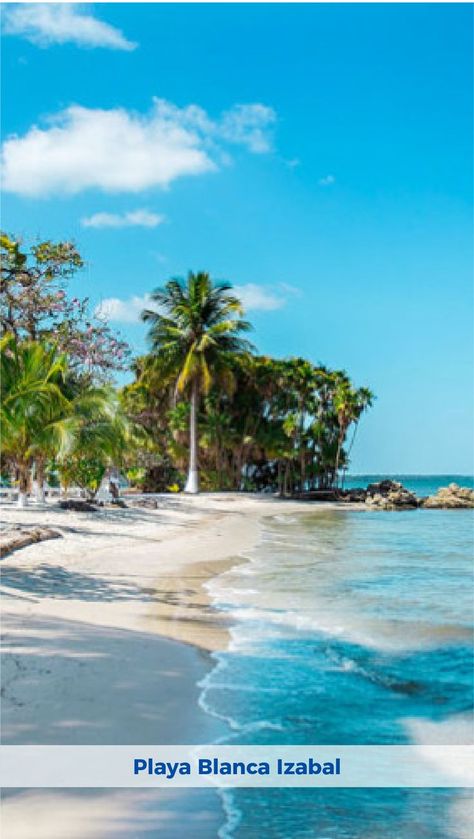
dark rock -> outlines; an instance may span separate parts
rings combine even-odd
[[[378,483],[370,484],[367,488],[367,496],[365,502],[367,506],[378,509],[389,510],[416,509],[419,505],[419,500],[414,493],[411,492],[400,483],[389,480],[384,480]]]
[[[378,494],[385,496],[390,492],[399,490],[403,488],[402,484],[388,479],[386,479],[379,482],[367,485],[367,495],[372,496]]]
[[[84,500],[78,499],[67,499],[59,502],[59,507],[64,510],[70,510],[80,512],[97,512],[97,506],[90,502]]]
[[[340,500],[340,491],[333,489],[327,489],[325,490],[313,490],[302,492],[296,492],[291,495],[291,499],[315,501],[336,501]]]
[[[341,491],[340,496],[340,500],[344,501],[348,503],[364,503],[366,499],[367,494],[367,490],[363,488],[357,487],[359,488],[352,488],[348,490]]]
[[[134,498],[128,499],[129,506],[148,509],[158,509],[158,503],[157,499],[153,498]]]
[[[118,497],[116,497],[111,501],[112,506],[123,508],[127,508],[127,505],[124,500]]]

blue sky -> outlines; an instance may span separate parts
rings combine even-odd
[[[138,352],[145,348],[145,329],[133,321],[147,292],[171,276],[203,268],[238,285],[255,327],[253,339],[260,351],[280,356],[299,355],[348,371],[358,385],[368,385],[378,394],[375,406],[365,419],[354,451],[353,472],[471,472],[473,468],[472,131],[472,7],[466,4],[242,5],[170,5],[125,3],[75,7],[9,6],[4,16],[3,73],[10,80],[3,93],[4,181],[3,226],[19,235],[75,239],[87,263],[73,289],[104,305]]]

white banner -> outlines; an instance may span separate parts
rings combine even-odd
[[[250,787],[426,787],[474,787],[474,746],[316,746],[233,746],[140,745],[132,746],[0,746],[0,785],[4,788],[96,788],[245,786]]]

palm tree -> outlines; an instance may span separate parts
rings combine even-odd
[[[335,466],[335,470],[336,484],[339,469],[342,447],[351,424],[355,422],[355,429],[350,449],[352,447],[359,420],[363,412],[372,405],[374,397],[373,393],[367,388],[354,389],[345,374],[341,374],[334,393],[334,406],[336,411],[339,428]]]
[[[355,392],[355,403],[356,407],[354,419],[353,418],[354,428],[351,441],[347,453],[347,463],[343,470],[342,483],[342,488],[344,488],[345,472],[349,463],[350,456],[355,440],[361,416],[362,416],[363,412],[373,405],[374,399],[376,398],[373,392],[368,387],[360,387]]]
[[[214,377],[230,383],[232,375],[229,365],[231,354],[247,352],[251,349],[250,343],[241,337],[241,333],[249,331],[251,325],[241,318],[243,311],[240,299],[229,292],[233,286],[226,282],[214,283],[207,272],[189,273],[187,279],[175,278],[169,280],[163,288],[157,288],[151,295],[151,300],[156,306],[156,310],[147,309],[142,312],[142,320],[150,324],[149,335],[153,351],[158,357],[163,369],[167,370],[175,382],[176,393],[190,392],[190,431],[189,468],[185,491],[192,494],[199,492],[198,457],[198,438],[197,419],[201,395],[208,393]]]
[[[53,415],[57,417],[67,412],[69,402],[64,394],[63,389],[67,365],[65,356],[58,353],[55,347],[50,347],[34,342],[18,342],[12,334],[6,334],[1,341],[1,373],[2,395],[1,405],[2,447],[5,457],[13,463],[19,474],[19,506],[26,506],[30,479],[30,470],[39,440],[46,441],[48,433],[55,434]]]
[[[118,398],[110,388],[74,388],[68,381],[68,370],[66,357],[58,352],[56,347],[33,341],[19,342],[10,334],[1,339],[1,372],[2,394],[1,411],[2,433],[2,448],[5,458],[13,464],[19,475],[19,506],[26,506],[30,480],[31,466],[35,463],[38,488],[36,500],[43,500],[44,467],[47,460],[55,458],[60,462],[66,458],[72,459],[82,450],[109,461],[118,460],[126,445],[128,425],[120,409]]]
[[[68,482],[72,479],[94,496],[97,490],[106,468],[115,469],[123,464],[126,455],[135,450],[137,442],[145,443],[145,435],[143,431],[138,430],[135,424],[128,420],[120,404],[117,393],[110,387],[89,388],[79,394],[71,401],[71,413],[61,424],[61,429],[67,441],[56,458],[63,485],[67,487]],[[93,472],[92,484],[87,480]],[[99,476],[97,485],[94,484],[94,479]]]

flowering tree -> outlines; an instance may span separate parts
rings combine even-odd
[[[1,299],[0,312],[2,331],[12,333],[19,340],[29,340],[54,339],[60,350],[67,353],[71,372],[77,377],[89,379],[108,379],[115,370],[121,370],[126,364],[131,351],[126,342],[113,333],[105,319],[90,313],[89,299],[70,298],[67,293],[67,283],[84,264],[74,244],[70,242],[54,243],[50,241],[39,242],[26,251],[20,241],[1,233],[0,242],[2,260],[0,284]]]

